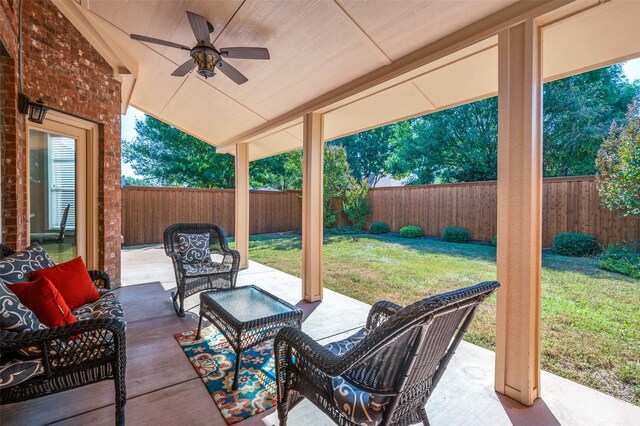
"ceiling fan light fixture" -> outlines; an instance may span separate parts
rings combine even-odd
[[[213,77],[215,74],[215,69],[220,57],[215,50],[206,46],[197,46],[191,50],[191,54],[197,66],[197,73],[205,78]]]
[[[265,48],[257,47],[228,47],[217,50],[212,43],[210,34],[214,31],[212,24],[204,17],[193,12],[187,11],[188,20],[197,42],[196,46],[192,48],[182,44],[137,34],[130,34],[130,38],[140,42],[149,43],[190,51],[190,58],[175,69],[170,75],[177,77],[184,77],[197,68],[196,73],[206,79],[215,75],[216,68],[238,85],[245,84],[249,80],[237,69],[232,65],[224,60],[223,57],[233,59],[257,59],[266,60],[270,59],[269,51]]]

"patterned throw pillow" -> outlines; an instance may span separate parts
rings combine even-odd
[[[37,318],[34,313],[21,303],[16,295],[8,289],[7,285],[0,278],[0,329],[7,330],[14,332],[31,331],[47,328]]]
[[[0,278],[9,283],[15,283],[29,281],[31,272],[33,271],[50,267],[54,265],[43,248],[39,244],[35,243],[23,250],[15,253],[0,260]]]
[[[210,262],[211,258],[210,247],[210,237],[209,233],[195,234],[190,234],[178,233],[177,238],[178,246],[177,244],[178,251],[184,262],[188,264],[193,264],[206,262]]]

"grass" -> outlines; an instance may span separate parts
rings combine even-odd
[[[75,244],[72,237],[67,237],[64,243],[54,242],[44,242],[40,244],[45,250],[53,262],[57,264],[65,262],[74,259],[77,255]]]
[[[593,258],[574,258],[545,254],[543,258],[542,285],[542,366],[545,370],[586,385],[640,406],[640,280],[600,270]],[[496,278],[495,247],[473,244],[458,244],[429,239],[407,239],[390,236],[359,235],[325,237],[324,256],[325,284],[328,288],[370,304],[380,300],[388,300],[404,305],[429,295]],[[301,277],[301,240],[299,235],[252,236],[249,255],[254,260],[296,276]],[[491,350],[495,350],[495,296],[482,306],[465,340]]]

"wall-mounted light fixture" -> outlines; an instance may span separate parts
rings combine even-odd
[[[27,96],[21,93],[19,96],[19,111],[23,114],[28,115],[29,120],[36,123],[43,123],[44,120],[49,107],[47,107],[42,99],[39,99],[34,102],[30,100]]]

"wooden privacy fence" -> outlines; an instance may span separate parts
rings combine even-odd
[[[235,203],[234,190],[177,188],[161,188],[125,186],[122,190],[122,232],[125,245],[136,245],[162,242],[164,229],[172,223],[187,222],[215,223],[223,227],[230,237],[235,233]],[[299,191],[250,191],[250,234],[260,234],[287,231],[301,228],[301,200]]]
[[[446,226],[461,226],[469,229],[474,240],[489,241],[496,235],[497,217],[497,190],[495,181],[470,183],[412,186],[370,189],[369,196],[373,212],[367,226],[374,221],[385,221],[395,233],[404,225],[417,225],[424,229],[426,235],[439,236]],[[179,222],[212,222],[220,225],[232,236],[234,232],[234,190],[132,187],[126,186],[122,192],[122,228],[125,245],[158,243],[162,241],[162,232],[169,224]],[[580,232],[593,235],[603,244],[640,239],[640,222],[636,219],[624,218],[600,205],[593,176],[543,179],[543,246],[551,247],[553,237],[559,232]],[[299,191],[250,191],[250,233],[255,234],[290,231],[301,228],[301,200]],[[347,225],[343,214],[336,225]]]
[[[471,183],[409,186],[388,188],[372,188],[369,194],[373,212],[369,222],[382,221],[387,223],[392,231],[398,231],[403,225],[419,225],[427,235],[440,236],[446,226],[460,226],[469,229],[474,240],[489,241],[497,234],[497,183],[493,181]],[[596,188],[594,175],[562,178],[545,178],[543,188],[543,246],[550,247],[554,236],[561,232],[581,232],[595,236],[599,242],[606,244],[624,241],[632,241],[640,239],[640,222],[636,219],[622,218],[620,213],[610,211],[601,205]]]

